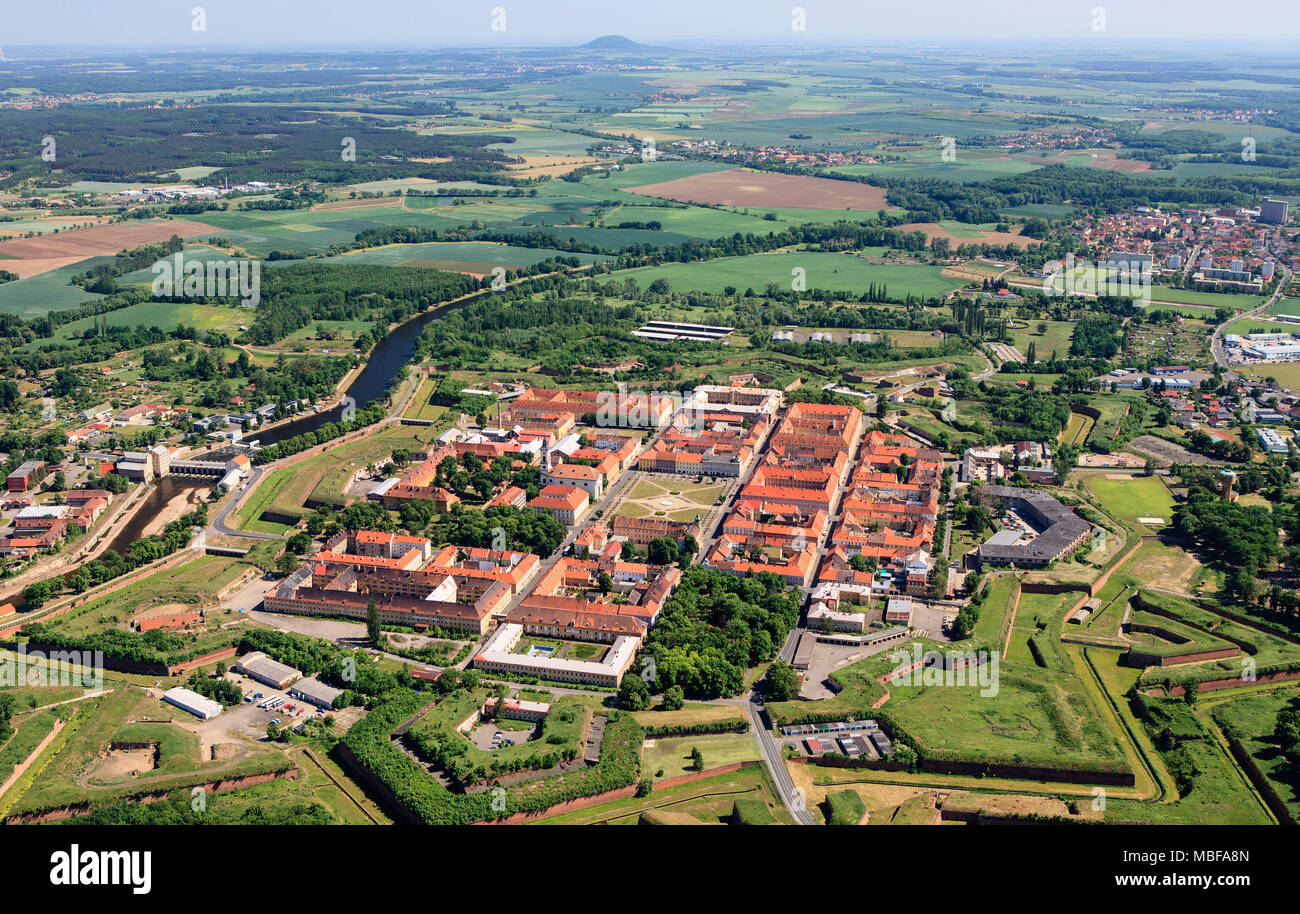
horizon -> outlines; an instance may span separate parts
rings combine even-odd
[[[431,10],[414,0],[382,0],[362,6],[335,0],[322,0],[305,16],[300,9],[244,0],[179,5],[163,0],[143,0],[126,11],[87,0],[62,0],[60,17],[51,18],[46,10],[26,7],[8,12],[0,44],[13,48],[223,48],[412,49],[430,47],[454,49],[575,47],[599,37],[619,34],[648,45],[872,47],[897,42],[931,44],[1085,41],[1091,44],[1140,41],[1274,43],[1300,39],[1300,10],[1286,0],[1258,0],[1248,16],[1233,15],[1211,0],[1187,0],[1174,15],[1160,5],[1135,0],[1039,3],[1032,0],[937,0],[921,9],[870,10],[850,0],[757,0],[738,12],[729,4],[705,7],[682,0],[663,0],[652,7],[608,7],[590,0],[516,6],[504,0],[491,0],[468,7]],[[204,29],[196,30],[191,19],[202,9]],[[800,30],[793,26],[797,10],[802,10]]]

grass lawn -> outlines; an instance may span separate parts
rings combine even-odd
[[[1030,320],[1026,329],[1015,329],[1011,332],[1013,343],[1027,358],[1029,344],[1034,342],[1036,358],[1041,361],[1048,361],[1054,351],[1061,357],[1065,357],[1069,351],[1074,322],[1070,321],[1044,321]],[[1037,328],[1041,322],[1047,325],[1046,331],[1040,335]]]
[[[1085,486],[1105,509],[1116,516],[1136,523],[1139,517],[1161,517],[1166,523],[1172,520],[1174,501],[1166,486],[1158,477],[1133,476],[1120,479],[1107,478],[1112,474],[1089,473],[1081,475]]]
[[[699,724],[721,722],[740,722],[748,720],[740,707],[732,705],[716,705],[697,703],[687,703],[679,710],[674,711],[652,710],[633,712],[632,715],[643,728],[687,727]]]
[[[80,802],[107,802],[124,795],[157,789],[164,790],[232,776],[284,769],[289,763],[281,752],[261,744],[239,742],[242,751],[237,758],[219,761],[200,760],[196,734],[168,723],[130,723],[142,720],[167,720],[179,712],[138,688],[120,686],[96,701],[93,709],[90,702],[81,703],[78,717],[84,717],[79,726],[10,812],[34,810]],[[158,742],[159,752],[158,767],[136,777],[99,775],[100,753],[114,740]]]
[[[1047,762],[1119,762],[1123,755],[1075,674],[1014,665],[1008,661],[1001,666],[996,695],[983,695],[978,685],[935,687],[891,684],[886,708],[907,732],[929,749],[956,752],[968,757],[1032,760]]]
[[[1154,286],[1151,291],[1152,302],[1168,302],[1215,307],[1225,307],[1240,311],[1250,310],[1263,302],[1264,298],[1256,295],[1224,293],[1172,288],[1161,286]]]
[[[51,619],[50,624],[64,633],[81,634],[122,626],[139,611],[166,604],[180,603],[197,608],[204,606],[210,609],[215,605],[217,593],[240,577],[250,567],[238,558],[200,554],[192,561],[154,574]],[[222,610],[209,612],[208,629],[180,634],[186,641],[227,640],[234,635],[228,631],[224,637],[220,631],[222,624],[229,620]]]
[[[644,777],[652,777],[657,781],[691,773],[691,753],[693,748],[699,748],[704,760],[704,768],[708,769],[738,762],[759,760],[761,756],[755,737],[747,734],[698,735],[686,737],[648,740],[642,754],[642,769]]]
[[[678,521],[689,521],[698,515],[703,516],[713,507],[715,502],[733,485],[732,481],[717,483],[695,483],[676,477],[643,477],[634,484],[617,510],[616,516],[650,517],[661,516]]]
[[[288,529],[275,523],[268,528],[253,527],[264,511],[291,517],[301,517],[306,513],[305,504],[310,499],[341,506],[344,501],[343,489],[354,473],[372,463],[385,463],[396,448],[422,452],[437,433],[434,426],[391,426],[297,463],[277,469],[264,479],[234,517],[242,529],[281,533]]]
[[[795,269],[804,269],[807,289],[822,289],[860,294],[872,283],[886,286],[889,294],[894,297],[911,294],[926,298],[936,297],[961,287],[964,283],[941,276],[943,268],[921,264],[872,264],[852,253],[794,252],[748,255],[697,263],[667,264],[612,273],[605,280],[634,279],[643,289],[660,277],[667,280],[673,291],[697,291],[720,292],[731,285],[741,292],[751,288],[760,294],[768,283],[774,283],[783,289],[790,289]]]
[[[979,618],[973,633],[974,637],[1001,648],[1003,631],[1013,597],[1019,585],[1011,575],[1001,575],[987,585],[987,594],[982,605]]]
[[[615,801],[540,820],[539,824],[571,825],[596,823],[628,825],[637,825],[642,811],[655,810],[675,813],[703,823],[717,824],[730,817],[737,799],[756,800],[764,804],[779,824],[792,824],[788,813],[774,794],[763,765],[750,765],[728,774],[716,776],[654,792],[646,797]]]
[[[1294,816],[1300,817],[1300,782],[1290,770],[1285,758],[1273,738],[1278,712],[1300,708],[1300,690],[1293,686],[1256,693],[1233,700],[1206,702],[1213,718],[1225,731],[1236,735]]]

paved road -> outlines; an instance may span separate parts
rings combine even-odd
[[[797,825],[815,825],[815,820],[806,808],[806,798],[802,791],[795,786],[784,763],[781,747],[766,728],[761,717],[761,700],[755,694],[746,704],[746,710],[751,723],[751,728],[758,742],[764,761],[767,766],[780,798]]]
[[[265,466],[253,466],[247,481],[233,497],[217,513],[209,523],[209,527],[220,534],[228,536],[261,540],[280,540],[284,538],[277,535],[235,529],[227,525],[226,521],[236,508],[250,496],[266,470]]]
[[[1211,351],[1212,356],[1217,365],[1229,370],[1231,366],[1222,344],[1222,338],[1227,327],[1238,320],[1258,317],[1265,312],[1283,296],[1289,280],[1289,270],[1279,263],[1282,273],[1274,292],[1267,301],[1250,311],[1240,315],[1235,315],[1216,327],[1212,338]]]

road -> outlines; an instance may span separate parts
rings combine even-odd
[[[746,702],[746,710],[754,733],[780,799],[797,825],[814,825],[815,821],[807,809],[806,798],[802,790],[796,787],[786,768],[780,746],[764,725],[761,714],[761,699],[753,694],[750,701]]]
[[[1211,343],[1211,353],[1217,365],[1225,369],[1230,369],[1231,364],[1227,358],[1222,343],[1222,338],[1227,327],[1238,320],[1255,318],[1266,312],[1284,295],[1290,276],[1290,271],[1284,266],[1279,263],[1282,273],[1275,290],[1268,300],[1254,309],[1241,315],[1235,315],[1228,320],[1216,326]]]
[[[266,470],[265,466],[254,466],[250,471],[248,479],[232,498],[217,512],[209,523],[209,527],[217,533],[228,536],[264,540],[279,540],[283,537],[272,534],[240,530],[229,527],[226,522],[230,515],[250,496]]]

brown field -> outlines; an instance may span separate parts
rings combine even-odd
[[[626,189],[630,192],[686,202],[698,202],[719,205],[832,210],[847,209],[877,210],[887,208],[884,189],[854,182],[804,176],[757,172],[740,169],[732,169]]]
[[[508,165],[508,170],[520,177],[534,177],[545,176],[554,178],[562,176],[584,166],[598,163],[601,160],[587,156],[531,155],[523,157],[524,163]]]
[[[98,215],[62,216],[51,215],[47,212],[35,214],[33,218],[41,222],[56,223],[69,226],[76,225],[83,225],[88,222],[98,225],[104,222],[106,217]],[[0,235],[9,236],[22,236],[32,229],[24,223],[20,222],[7,225],[0,225]]]
[[[957,236],[935,223],[910,223],[900,226],[900,231],[921,231],[929,241],[937,237],[947,238],[954,248],[964,244],[974,244],[985,243],[999,245],[1011,244],[1026,248],[1038,242],[1034,239],[1023,238],[1019,234],[990,231],[981,231],[978,238]]]
[[[115,254],[123,250],[166,240],[173,235],[188,238],[211,235],[225,231],[199,222],[186,220],[173,220],[138,224],[123,224],[103,225],[35,237],[0,241],[0,253],[4,258],[4,268],[25,278],[63,267],[91,257]]]
[[[1150,163],[1140,160],[1119,158],[1116,150],[1102,147],[1087,149],[1063,149],[1055,151],[1045,157],[1036,157],[1031,160],[1043,165],[1052,164],[1063,164],[1073,157],[1082,154],[1091,154],[1094,158],[1093,166],[1101,169],[1127,173],[1151,171]]]
[[[1144,545],[1124,567],[1124,572],[1136,581],[1151,582],[1161,588],[1189,595],[1202,565],[1199,560],[1182,549],[1156,542]]]

